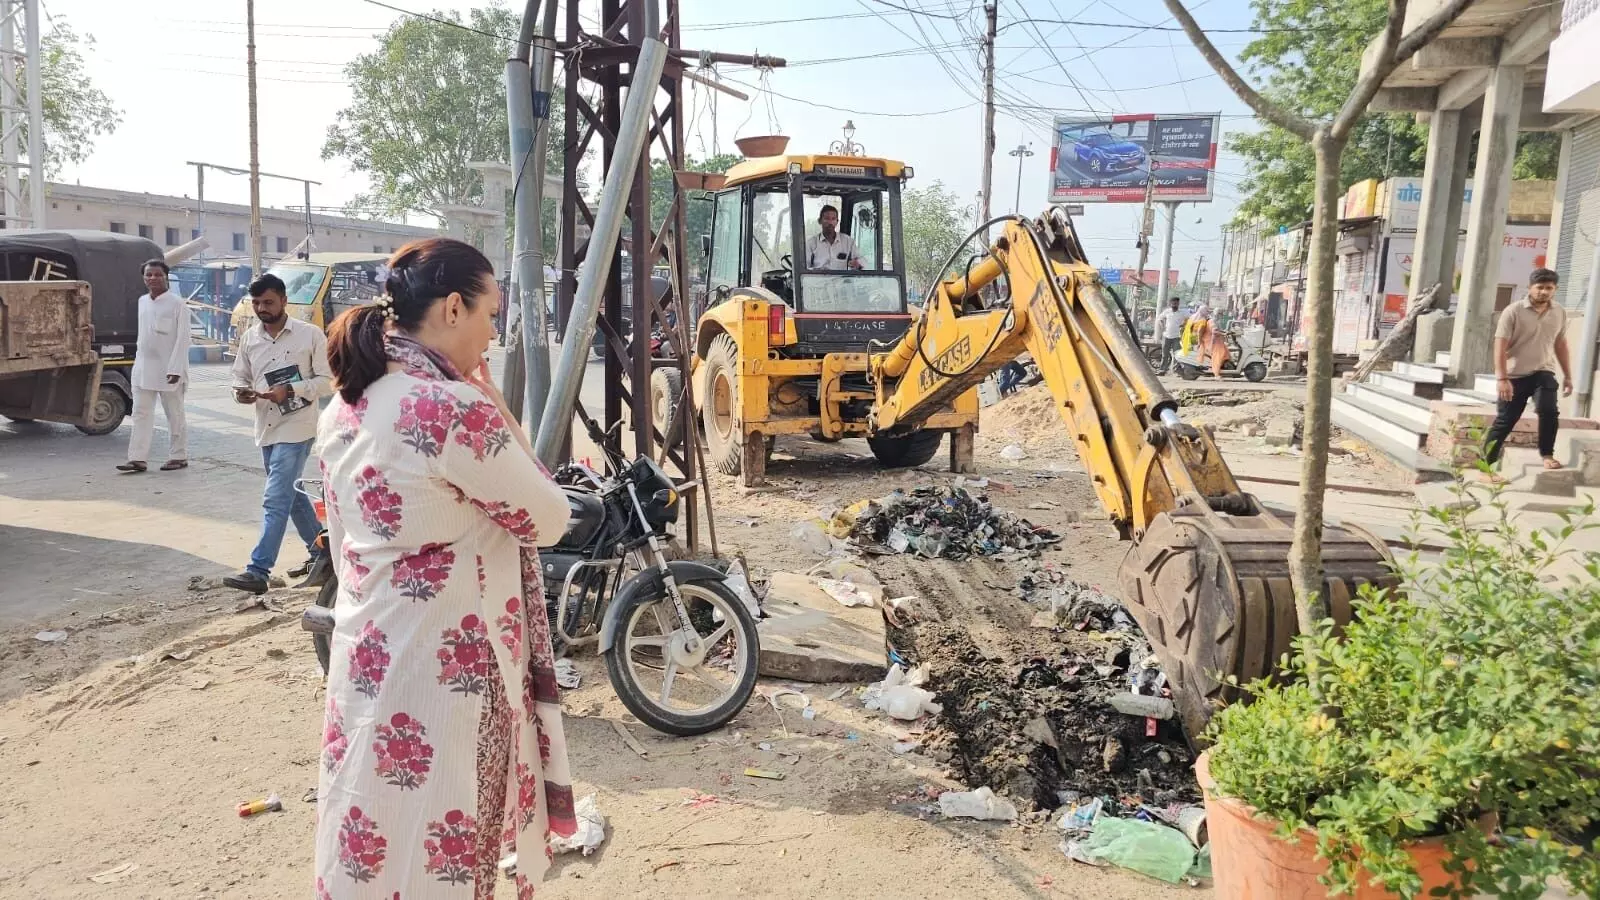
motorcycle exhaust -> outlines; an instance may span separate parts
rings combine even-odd
[[[331,635],[335,628],[335,621],[333,611],[321,606],[314,605],[304,610],[301,620],[301,630],[316,634]]]

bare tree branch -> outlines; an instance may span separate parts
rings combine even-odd
[[[1316,127],[1313,123],[1284,109],[1264,97],[1239,75],[1212,43],[1181,0],[1164,0],[1167,9],[1179,22],[1195,47],[1229,87],[1261,117],[1306,140],[1310,140]]]
[[[1397,47],[1395,59],[1396,64],[1403,63],[1416,53],[1420,48],[1434,39],[1445,28],[1461,15],[1475,0],[1450,0],[1439,11],[1401,39]]]
[[[1406,0],[1389,0],[1387,18],[1374,52],[1366,54],[1355,85],[1345,103],[1332,120],[1330,132],[1337,139],[1343,139],[1361,117],[1384,81],[1398,65],[1395,53],[1400,41],[1407,4]]]

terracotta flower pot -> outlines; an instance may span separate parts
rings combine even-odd
[[[719,191],[726,185],[726,175],[719,173],[709,173],[686,171],[674,171],[675,179],[680,188],[687,190]]]
[[[779,156],[783,154],[789,141],[787,136],[775,135],[777,136],[755,136],[737,139],[735,142],[742,155],[748,158]]]
[[[1330,895],[1318,880],[1327,870],[1328,862],[1316,858],[1315,834],[1304,828],[1291,840],[1285,840],[1274,834],[1279,823],[1260,814],[1248,804],[1217,794],[1217,787],[1209,772],[1209,753],[1200,755],[1194,768],[1203,791],[1211,849],[1215,893],[1218,900],[1322,900]],[[1415,841],[1407,847],[1424,886],[1420,896],[1427,896],[1432,888],[1451,885],[1453,880],[1443,867],[1449,856],[1442,837]],[[1398,900],[1399,895],[1363,879],[1353,895],[1356,900]]]

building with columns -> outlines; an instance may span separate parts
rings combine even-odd
[[[1566,0],[1565,4],[1522,0],[1478,0],[1439,36],[1391,74],[1373,104],[1374,111],[1413,112],[1430,126],[1416,227],[1409,301],[1433,283],[1452,280],[1458,240],[1465,242],[1460,286],[1449,349],[1448,373],[1451,384],[1470,386],[1478,375],[1492,371],[1492,347],[1497,297],[1501,283],[1526,284],[1526,273],[1501,273],[1501,254],[1512,197],[1512,171],[1519,133],[1538,130],[1560,133],[1562,140],[1546,263],[1563,274],[1560,301],[1579,317],[1584,311],[1587,283],[1572,263],[1592,259],[1594,227],[1582,228],[1575,216],[1573,192],[1581,184],[1595,186],[1600,155],[1600,99],[1593,96],[1600,81],[1600,35],[1591,35],[1581,51],[1564,54],[1562,44],[1578,44],[1574,26],[1600,27],[1598,0]],[[1445,0],[1416,0],[1407,7],[1405,29],[1409,31],[1444,5]],[[1464,214],[1462,198],[1469,178],[1473,185],[1472,201]],[[1600,205],[1584,213],[1592,224],[1600,219]],[[1476,164],[1468,169],[1476,145]]]

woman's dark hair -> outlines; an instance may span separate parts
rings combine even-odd
[[[280,296],[287,297],[287,288],[285,282],[278,276],[269,272],[253,280],[248,287],[248,292],[251,297],[259,297],[269,291],[276,291]]]
[[[331,371],[340,395],[347,403],[355,403],[371,384],[386,374],[388,358],[384,346],[385,321],[391,311],[395,326],[401,331],[414,332],[434,303],[452,293],[460,293],[471,309],[475,295],[493,283],[493,265],[483,253],[465,242],[447,238],[426,238],[402,246],[388,261],[389,272],[385,284],[388,306],[369,304],[347,310],[332,322],[328,329],[328,356]]]

